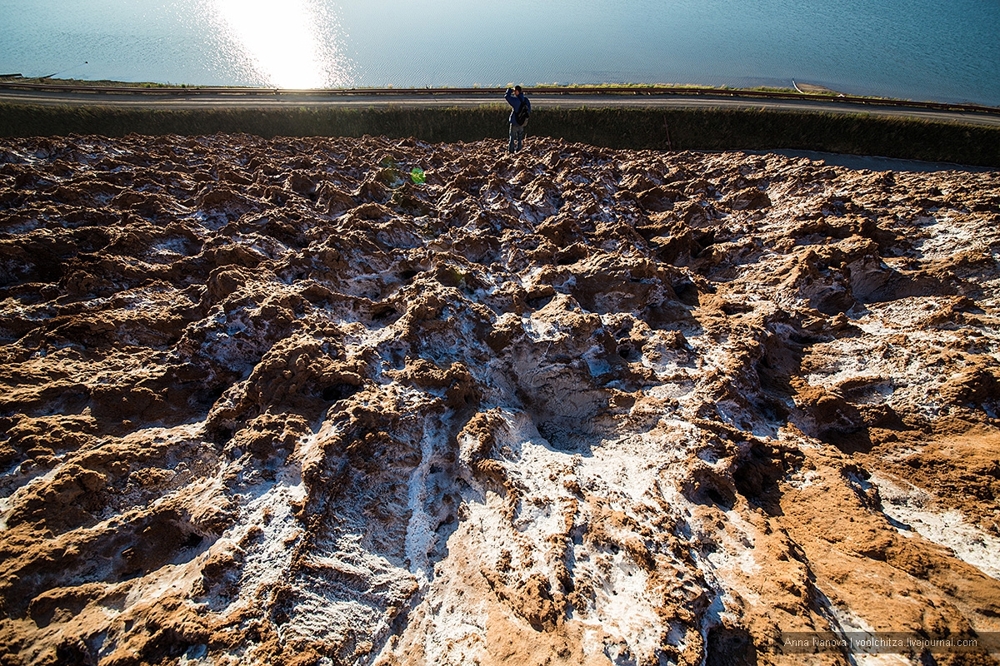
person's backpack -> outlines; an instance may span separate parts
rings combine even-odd
[[[515,120],[519,126],[523,126],[527,121],[530,115],[530,109],[526,100],[522,100],[520,105],[515,114]]]

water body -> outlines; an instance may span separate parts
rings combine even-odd
[[[609,0],[436,0],[363,0],[0,0],[0,74],[189,84],[300,87],[376,86],[420,87],[558,83],[660,83],[789,87],[793,81],[822,85],[841,92],[922,100],[967,101],[1000,106],[1000,2],[996,0]]]

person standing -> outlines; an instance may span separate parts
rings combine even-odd
[[[512,109],[509,119],[510,126],[508,152],[513,154],[522,148],[525,134],[525,127],[531,112],[531,104],[519,84],[512,89],[508,87],[505,94],[506,102],[511,105]]]

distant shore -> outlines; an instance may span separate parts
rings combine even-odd
[[[962,108],[1000,112],[1000,108],[976,103],[913,100],[865,95],[849,95],[821,85],[792,80],[790,86],[755,86],[745,87],[715,86],[692,83],[626,83],[572,84],[538,83],[525,89],[534,92],[562,92],[567,94],[586,91],[607,94],[636,94],[643,91],[667,94],[738,95],[758,96],[783,95],[835,98],[847,101],[861,101],[891,105],[898,104],[939,108]],[[296,89],[265,86],[245,86],[229,85],[215,86],[150,82],[135,82],[44,77],[25,77],[20,74],[2,74],[0,78],[0,86],[42,86],[53,88],[120,89],[134,92],[157,91],[211,92],[215,91],[276,92],[283,94],[309,93],[346,94],[357,92],[380,94],[399,94],[407,92],[421,92],[478,91],[484,93],[503,89],[503,87],[476,86],[468,87],[433,86],[397,87],[339,87]]]

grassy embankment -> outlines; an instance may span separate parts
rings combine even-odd
[[[529,126],[529,136],[548,136],[609,147],[637,149],[763,150],[768,149],[802,149],[1000,167],[1000,127],[969,125],[873,115],[775,111],[754,108],[734,109],[553,108],[536,110]],[[130,133],[187,135],[242,132],[264,136],[342,136],[381,135],[447,142],[506,138],[507,105],[493,105],[475,108],[424,109],[404,108],[315,108],[167,110],[92,106],[32,106],[0,103],[0,136],[53,136],[75,134],[125,135]]]

